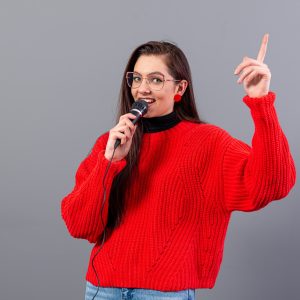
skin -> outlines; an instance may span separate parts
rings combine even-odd
[[[143,80],[139,88],[131,89],[131,93],[134,100],[136,101],[140,99],[155,99],[155,102],[149,105],[148,112],[144,116],[145,118],[156,117],[166,115],[172,112],[174,107],[174,98],[175,94],[183,95],[184,92],[187,86],[187,80],[181,80],[181,82],[165,81],[162,89],[158,91],[152,90],[146,80]],[[178,79],[172,77],[168,71],[168,69],[164,61],[164,57],[151,55],[152,56],[141,55],[137,61],[134,68],[134,72],[141,74],[143,78],[154,72],[158,72],[163,74],[165,79]]]
[[[162,89],[158,91],[152,90],[146,80],[143,80],[139,88],[131,89],[131,93],[134,101],[141,99],[155,99],[155,102],[148,106],[148,112],[143,116],[146,118],[162,116],[171,113],[174,107],[174,95],[177,94],[183,95],[188,84],[187,80],[182,80],[179,82],[169,81],[165,81]],[[125,157],[129,152],[135,130],[137,125],[132,124],[131,120],[136,117],[132,114],[128,113],[120,117],[119,122],[115,127],[110,130],[109,138],[106,146],[105,157],[109,160],[111,159],[116,139],[120,138],[121,144],[117,148],[114,155],[113,161],[118,161]],[[138,59],[134,67],[134,72],[138,72],[143,77],[147,77],[147,75],[154,72],[158,72],[163,74],[165,79],[174,79],[170,74],[162,56],[152,55],[151,56],[145,55],[141,55]]]
[[[263,62],[266,54],[269,35],[264,34],[259,51],[256,59],[245,56],[240,64],[235,69],[234,74],[239,76],[237,83],[242,84],[247,95],[253,98],[259,98],[268,95],[271,77],[271,73],[267,65]],[[185,80],[178,82],[166,81],[162,90],[158,91],[151,90],[146,80],[143,80],[141,86],[136,89],[131,89],[131,93],[135,101],[141,98],[148,98],[155,99],[155,102],[149,106],[147,114],[143,117],[153,117],[162,116],[171,113],[174,107],[174,95],[177,94],[183,95],[188,84]],[[105,154],[106,159],[111,160],[115,142],[118,138],[122,141],[120,145],[116,150],[114,155],[113,162],[118,161],[124,158],[128,154],[137,125],[133,125],[131,121],[136,117],[132,114],[128,113],[121,116],[117,125],[110,130],[107,144]],[[141,55],[135,64],[134,71],[139,73],[144,77],[153,72],[160,72],[164,74],[166,79],[174,79],[169,73],[163,56],[149,56]]]
[[[246,56],[244,57],[242,62],[237,66],[234,72],[235,75],[239,75],[238,83],[240,84],[243,83],[244,89],[247,95],[253,98],[259,98],[264,96],[268,94],[269,90],[270,83],[271,77],[271,73],[267,65],[263,62],[266,54],[269,35],[265,34],[263,37],[260,48],[256,59],[250,58]]]

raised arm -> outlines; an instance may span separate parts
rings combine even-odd
[[[238,83],[243,83],[244,88],[247,95],[243,99],[244,103],[250,108],[251,114],[254,122],[255,128],[251,147],[243,142],[236,139],[231,139],[231,141],[227,146],[224,156],[222,173],[224,184],[225,203],[228,210],[237,210],[248,211],[257,210],[267,205],[270,201],[284,198],[289,192],[295,183],[296,173],[294,162],[290,152],[288,142],[280,126],[274,105],[275,98],[275,94],[269,91],[271,77],[271,73],[264,60],[266,54],[269,35],[265,34],[262,40],[260,48],[256,59],[245,57],[235,70],[234,74],[239,75]]]
[[[275,95],[273,92],[269,92],[266,96],[258,98],[252,98],[245,96],[243,101],[250,109],[255,126],[255,130],[251,147],[245,143],[236,139],[231,139],[227,146],[224,157],[222,173],[224,186],[225,205],[229,211],[237,210],[246,211],[250,211],[257,210],[267,205],[270,201],[284,198],[289,192],[295,184],[296,176],[295,165],[289,147],[287,139],[280,126],[274,105]]]

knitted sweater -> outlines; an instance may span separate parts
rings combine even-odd
[[[171,128],[157,132],[144,133],[137,167],[132,176],[131,184],[125,192],[125,214],[121,224],[111,235],[95,258],[94,263],[102,287],[117,287],[153,289],[163,291],[176,291],[189,288],[212,288],[215,284],[222,259],[225,236],[232,211],[254,211],[265,207],[270,201],[285,198],[295,183],[296,171],[287,140],[280,126],[274,106],[275,95],[272,91],[266,96],[259,98],[244,97],[243,101],[250,109],[255,126],[252,147],[233,137],[223,129],[213,124],[198,124],[188,121],[182,121]],[[71,193],[64,197],[61,204],[62,216],[71,235],[76,238],[86,239],[95,245],[91,252],[91,257],[85,279],[97,286],[97,280],[92,267],[92,259],[100,246],[99,238],[103,230],[100,214],[102,201],[102,178],[109,162],[104,156],[108,136],[108,132],[98,138],[91,152],[80,164],[75,177],[75,185]],[[126,159],[112,163],[106,178],[106,199],[102,215],[105,225],[107,220],[110,190],[113,179],[126,165]]]

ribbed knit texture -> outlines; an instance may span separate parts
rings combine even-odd
[[[215,284],[222,260],[225,236],[232,210],[253,211],[266,206],[270,201],[285,198],[295,183],[296,174],[294,162],[289,150],[288,142],[280,126],[274,106],[275,94],[270,92],[266,96],[259,98],[244,97],[243,101],[250,109],[255,126],[255,130],[251,147],[245,143],[232,137],[227,131],[211,124],[198,124],[186,121],[182,121],[173,127],[164,131],[144,134],[137,168],[133,174],[132,182],[125,195],[125,214],[122,224],[112,234],[101,249],[94,262],[102,287],[117,287],[155,289],[162,291],[175,291],[190,288],[212,288]],[[80,165],[76,173],[74,190],[64,198],[61,204],[62,216],[71,235],[76,238],[83,238],[95,243],[103,231],[100,215],[102,196],[102,180],[108,161],[103,157],[109,133],[104,133],[96,142],[90,154]],[[106,181],[107,195],[102,219],[107,222],[108,200],[112,181],[115,175],[125,167],[126,159],[111,164]],[[90,262],[85,278],[96,286],[97,280]],[[91,252],[91,260],[99,248],[97,243]]]

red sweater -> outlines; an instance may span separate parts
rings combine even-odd
[[[137,170],[133,175],[132,182],[125,195],[125,203],[126,211],[121,226],[116,229],[105,243],[96,257],[94,264],[102,287],[117,287],[155,289],[162,291],[173,291],[191,288],[212,288],[215,283],[222,260],[225,235],[232,211],[252,211],[264,208],[269,202],[286,197],[295,183],[296,171],[287,140],[280,126],[274,106],[275,94],[270,91],[267,96],[260,98],[243,97],[243,101],[250,109],[255,126],[255,131],[252,141],[252,147],[233,137],[226,131],[212,124],[198,124],[187,121],[182,121],[170,129],[154,133],[145,133],[143,137]],[[109,162],[104,156],[108,133],[98,138],[90,154],[80,164],[75,177],[75,186],[71,193],[64,197],[61,204],[62,216],[71,235],[76,238],[86,239],[92,243],[97,241],[103,230],[100,215],[102,200],[102,177]],[[125,167],[126,159],[112,163],[107,176],[106,187],[107,195],[102,219],[107,222],[108,202],[111,184],[115,175]],[[97,280],[93,270],[91,260],[85,278],[96,286]],[[99,248],[100,243],[96,243],[91,253],[91,259]]]

